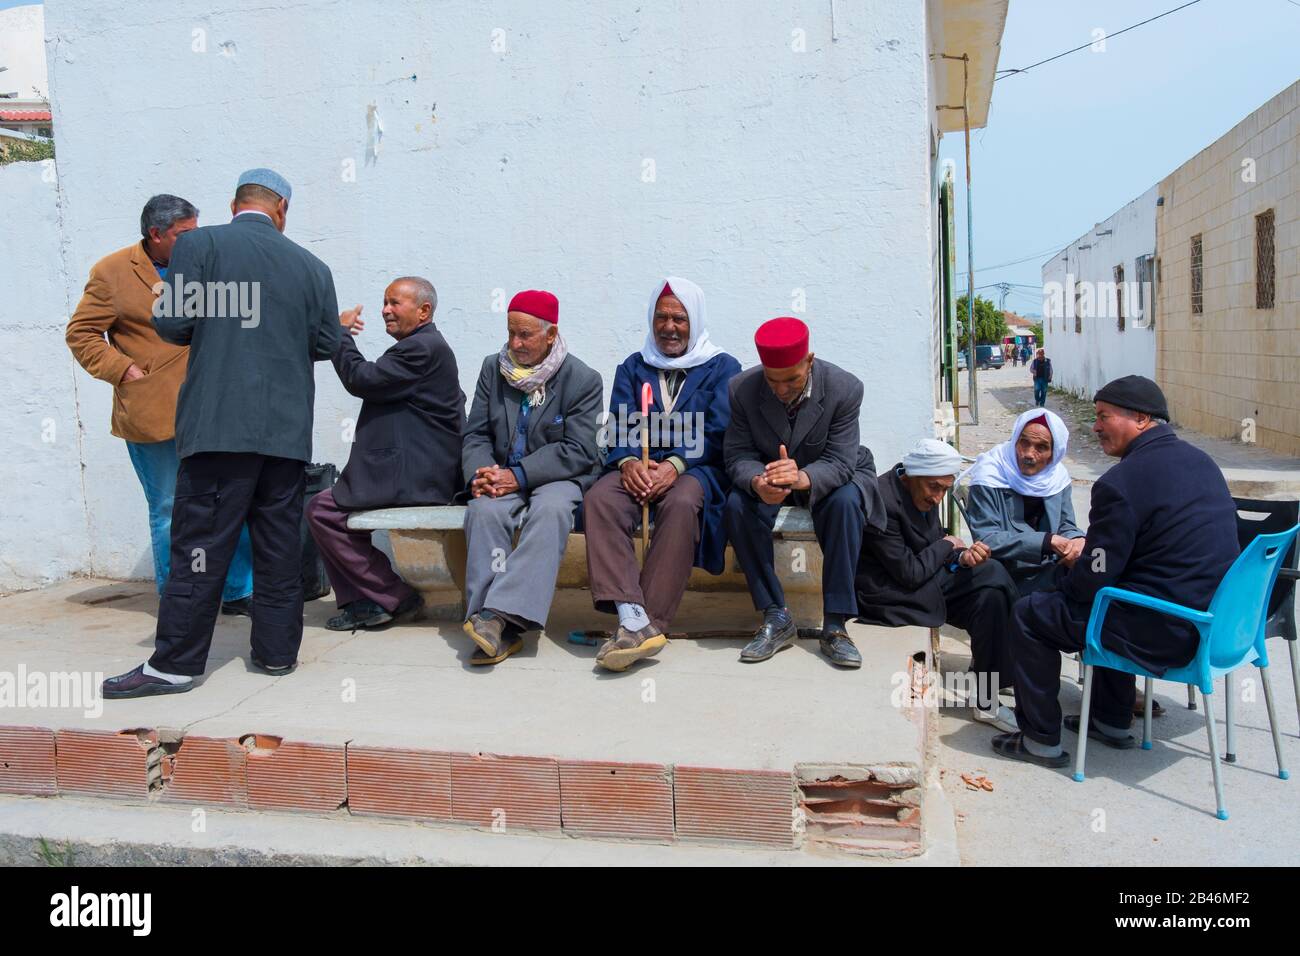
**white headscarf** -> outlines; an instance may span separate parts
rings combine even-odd
[[[1022,413],[1015,422],[1011,438],[981,454],[973,466],[961,475],[959,480],[969,477],[971,484],[999,488],[1009,488],[1019,494],[1034,497],[1050,497],[1069,487],[1071,483],[1070,475],[1062,462],[1068,447],[1068,430],[1062,419],[1054,412],[1041,408],[1035,408]],[[1053,442],[1052,462],[1037,474],[1028,477],[1020,471],[1016,453],[1016,444],[1025,426],[1039,417],[1046,417]]]
[[[666,370],[694,368],[708,361],[724,351],[710,342],[707,329],[704,291],[692,281],[679,277],[669,276],[657,282],[651,294],[648,310],[648,333],[641,354],[644,361],[652,367]],[[662,295],[669,292],[678,298],[686,310],[689,318],[689,335],[687,349],[680,357],[668,357],[659,350],[654,337],[654,315],[657,302]]]
[[[903,458],[902,463],[904,471],[909,476],[933,477],[954,476],[961,470],[964,459],[957,450],[945,442],[932,438],[920,439]]]

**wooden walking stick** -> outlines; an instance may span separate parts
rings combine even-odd
[[[648,473],[649,459],[649,412],[653,397],[652,385],[648,382],[643,384],[641,395],[641,438],[642,462]],[[644,566],[649,546],[649,498],[643,501],[642,514],[642,540],[641,565]]]

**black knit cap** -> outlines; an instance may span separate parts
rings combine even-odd
[[[1094,402],[1103,401],[1130,410],[1147,414],[1160,419],[1169,420],[1167,401],[1162,391],[1156,383],[1150,379],[1139,375],[1129,375],[1114,380],[1103,386],[1094,396]]]

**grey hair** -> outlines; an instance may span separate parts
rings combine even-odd
[[[170,194],[158,194],[148,200],[141,213],[140,226],[142,237],[148,240],[150,228],[156,228],[164,232],[179,220],[197,218],[199,214],[198,209],[185,199]]]
[[[436,312],[437,304],[437,294],[433,284],[423,277],[413,276],[403,276],[395,279],[389,284],[406,283],[413,288],[418,305],[430,304],[431,309],[431,315]]]

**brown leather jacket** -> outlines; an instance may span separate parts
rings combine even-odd
[[[102,258],[93,266],[82,297],[67,327],[65,339],[75,358],[88,373],[115,386],[110,432],[124,440],[142,443],[164,441],[174,437],[177,396],[186,371],[188,348],[164,343],[153,328],[151,312],[155,297],[151,288],[161,279],[140,241]],[[144,377],[125,383],[121,379],[132,362],[145,372]]]

